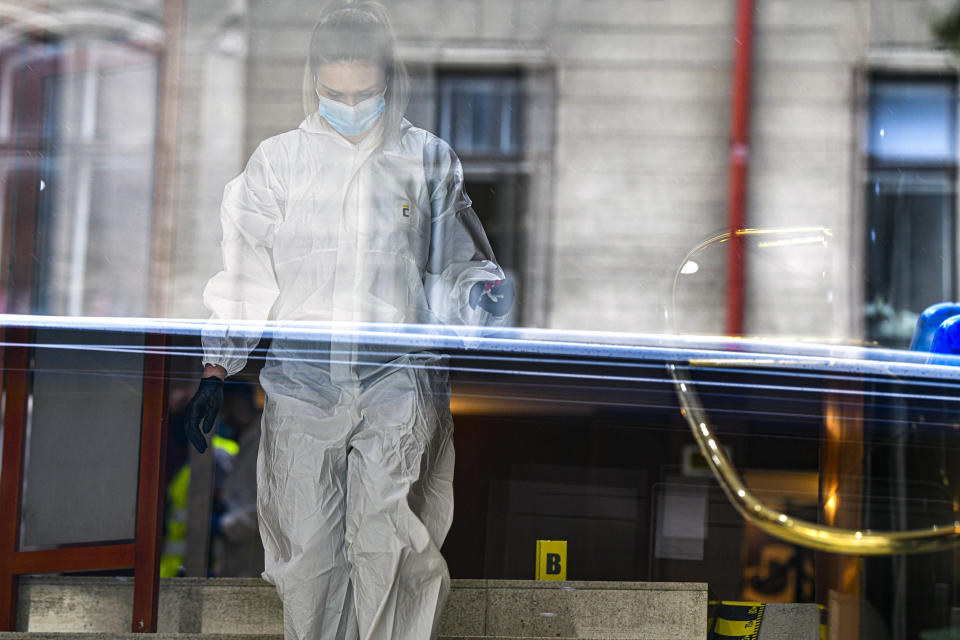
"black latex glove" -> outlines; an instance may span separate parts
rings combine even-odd
[[[207,449],[207,442],[203,434],[209,433],[214,426],[223,396],[223,380],[216,376],[212,376],[201,379],[198,389],[186,407],[183,425],[187,440],[202,454]],[[201,423],[204,427],[201,434]]]
[[[478,282],[472,286],[469,296],[469,303],[472,308],[479,307],[495,316],[502,316],[509,312],[514,301],[515,291],[513,283],[508,280],[498,280],[494,281]]]

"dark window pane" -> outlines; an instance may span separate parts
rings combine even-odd
[[[890,346],[903,346],[909,343],[919,313],[931,304],[952,299],[954,295],[954,223],[952,211],[954,195],[952,174],[948,171],[877,170],[872,172],[866,196],[868,204],[867,235],[868,276],[866,290],[868,338]]]

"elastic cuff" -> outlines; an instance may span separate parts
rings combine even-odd
[[[226,364],[212,360],[202,360],[202,365],[205,369],[207,365],[216,367],[218,366],[222,368],[226,371],[226,376],[231,375],[229,370]]]

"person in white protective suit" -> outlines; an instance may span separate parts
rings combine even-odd
[[[257,147],[242,174],[226,186],[221,209],[224,268],[207,283],[203,298],[213,317],[203,330],[204,374],[185,421],[188,437],[201,452],[207,447],[203,434],[217,416],[223,379],[241,370],[259,335],[230,325],[230,320],[425,323],[479,326],[501,324],[513,301],[513,288],[500,269],[464,189],[461,164],[448,144],[404,119],[406,73],[394,54],[394,39],[384,10],[376,3],[339,0],[326,7],[312,34],[304,83],[308,115],[298,128],[266,140]],[[264,578],[276,586],[283,603],[285,639],[425,639],[435,637],[450,579],[440,548],[452,522],[454,458],[447,372],[442,357],[427,353],[389,353],[360,345],[274,338],[260,378],[266,395],[257,468],[259,525],[265,549]]]

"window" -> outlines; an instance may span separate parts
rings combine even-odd
[[[523,98],[519,75],[513,74],[454,72],[444,72],[439,75],[439,110],[438,135],[449,142],[461,155],[488,155],[503,156],[518,155],[522,148]]]
[[[871,82],[869,104],[867,222],[866,338],[886,346],[905,347],[909,342],[919,313],[931,304],[952,299],[956,293],[955,260],[955,196],[957,141],[957,88],[955,79],[938,77],[918,78],[875,76]]]
[[[0,95],[0,111],[12,119],[10,128],[19,135],[0,135],[0,141],[7,153],[1,169],[8,176],[3,241],[9,258],[7,280],[10,291],[8,311],[68,315],[139,316],[147,314],[148,302],[156,120],[157,60],[154,54],[121,42],[91,39],[83,42],[33,42],[26,48],[5,50],[0,56],[4,76],[22,87],[21,92]]]
[[[417,585],[444,584],[440,547],[459,603],[480,603],[482,616],[448,616],[438,633],[460,637],[510,636],[708,637],[708,599],[771,603],[757,635],[776,636],[778,620],[806,639],[818,637],[825,618],[830,638],[960,638],[960,390],[960,356],[906,348],[922,309],[960,296],[960,65],[960,0],[788,1],[461,0],[384,2],[397,48],[385,51],[363,33],[382,17],[357,6],[320,24],[326,1],[36,0],[0,3],[0,304],[4,367],[0,374],[0,631],[14,627],[10,568],[38,570],[37,551],[88,571],[80,544],[112,563],[131,555],[125,541],[150,529],[133,548],[154,550],[156,527],[134,526],[150,503],[168,496],[164,573],[261,575],[255,519],[257,433],[264,433],[261,482],[268,546],[297,544],[284,514],[306,514],[317,549],[288,575],[312,572],[345,524],[313,514],[360,514],[358,495],[386,497],[419,542],[428,531],[432,570],[416,575]],[[497,295],[475,284],[501,277],[476,226],[430,216],[434,177],[423,129],[451,144],[463,167],[459,175],[502,270],[518,285],[515,306],[502,323],[474,310]],[[320,120],[315,78],[346,96],[378,84],[383,58],[402,61],[411,76],[408,105],[399,68],[388,68],[384,124],[343,140]],[[198,435],[193,402],[205,363],[232,369],[205,456],[188,453]],[[253,625],[283,624],[274,600],[206,626],[232,637]],[[43,611],[46,630],[102,608],[69,600],[73,612]],[[716,635],[740,633],[746,621],[710,609]],[[388,561],[371,581],[410,590]],[[931,33],[939,12],[949,19],[950,42]],[[346,478],[350,487],[317,492],[317,479]],[[376,562],[350,575],[361,594]],[[396,141],[399,112],[418,128]],[[574,589],[533,577],[591,581]],[[358,537],[353,555],[383,552]],[[356,636],[350,617],[331,623]],[[443,590],[421,589],[432,607]],[[287,612],[316,610],[287,599]],[[397,638],[430,635],[394,627]],[[166,469],[158,468],[166,423]]]
[[[524,88],[525,76],[519,70],[494,68],[452,69],[427,67],[411,69],[412,91],[408,115],[414,123],[436,133],[453,147],[463,163],[467,190],[500,264],[511,279],[522,288],[524,276],[524,220],[532,180],[531,167],[525,163],[530,152],[530,142],[524,132],[527,104]],[[512,312],[510,324],[520,324],[520,308]]]

